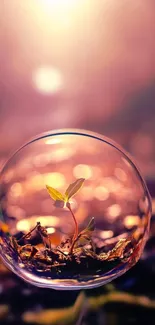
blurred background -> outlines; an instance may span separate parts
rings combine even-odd
[[[151,193],[155,198],[155,148],[154,144],[155,126],[155,6],[154,0],[107,1],[103,0],[1,0],[0,5],[0,151],[0,166],[21,145],[32,137],[39,133],[50,130],[64,128],[82,128],[98,132],[112,138],[130,152],[137,162],[144,175]],[[122,290],[133,291],[133,300],[128,299],[127,303],[135,307],[127,307],[127,313],[123,310],[118,314],[115,301],[110,306],[107,313],[103,307],[96,312],[93,324],[106,324],[137,323],[139,316],[142,324],[144,320],[149,319],[151,325],[152,312],[155,316],[155,303],[146,299],[155,299],[155,287],[149,285],[154,278],[155,272],[154,253],[155,229],[153,217],[150,238],[143,257],[139,264],[126,275],[118,280],[115,286]],[[9,273],[2,267],[1,273],[0,300],[3,304],[0,311],[3,322],[21,322],[38,323],[41,318],[35,320],[27,316],[22,320],[16,304],[13,300],[15,287],[17,300],[23,297],[21,311],[34,308],[36,312],[53,306],[62,307],[65,302],[68,306],[76,297],[78,293],[68,295],[68,304],[65,293],[57,298],[55,305],[52,291],[31,288],[22,283]],[[66,318],[63,314],[62,320],[47,320],[46,324],[65,324]],[[91,324],[90,320],[82,316],[78,324]],[[106,288],[102,288],[99,292],[93,291],[97,295],[105,293]],[[42,297],[46,294],[51,298],[43,301]],[[143,294],[144,298],[135,298],[135,295]],[[155,202],[153,198],[153,215],[155,211]],[[140,272],[142,277],[137,280]],[[44,318],[41,324],[46,323]]]

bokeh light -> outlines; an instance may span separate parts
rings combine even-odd
[[[32,78],[35,86],[37,90],[45,94],[54,94],[61,90],[63,87],[63,77],[60,71],[57,69],[53,67],[47,66],[42,66],[35,71]]]

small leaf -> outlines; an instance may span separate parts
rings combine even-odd
[[[80,235],[82,236],[86,235],[87,236],[88,234],[89,238],[91,234],[95,229],[95,224],[94,217],[92,217],[92,218],[89,222],[86,228],[82,231],[81,231]]]
[[[33,245],[31,253],[30,258],[33,258],[36,254],[38,251]]]
[[[86,228],[82,231],[80,233],[78,236],[78,240],[77,241],[78,245],[84,245],[89,242],[91,241],[92,232],[95,230],[95,225],[94,216],[89,222]]]
[[[67,199],[68,200],[76,194],[82,186],[85,180],[84,178],[79,178],[81,179],[76,180],[74,183],[70,184],[65,193],[65,199]]]
[[[79,237],[74,246],[76,248],[80,246],[84,246],[89,243],[90,243],[91,239],[91,235],[90,237],[89,234],[83,234],[85,235],[81,234],[80,233]]]
[[[92,218],[89,222],[86,228],[88,231],[94,231],[95,229],[95,220],[93,216]]]
[[[47,190],[49,194],[54,201],[58,200],[59,201],[64,201],[65,199],[65,197],[58,191],[50,186],[46,185]]]

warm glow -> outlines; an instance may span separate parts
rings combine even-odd
[[[79,1],[77,0],[39,0],[37,1],[43,4],[43,6],[47,7],[47,9],[51,9],[49,8],[53,9],[58,8],[56,9],[60,8],[59,9],[70,6],[71,5],[75,2]]]
[[[62,141],[61,140],[57,138],[53,137],[49,139],[47,139],[45,140],[45,144],[49,145],[58,144]]]
[[[32,177],[30,174],[25,184],[25,190],[30,192],[34,190],[39,191],[43,189],[45,189],[45,187],[47,184],[53,186],[56,184],[56,188],[62,188],[65,184],[65,178],[63,175],[63,174],[56,172],[50,173],[41,174],[37,173],[32,173]]]
[[[111,205],[108,209],[108,215],[113,218],[118,217],[119,216],[121,212],[121,208],[120,205],[116,204]]]
[[[46,185],[50,185],[57,188],[62,188],[65,184],[65,176],[64,178],[63,174],[56,172],[52,172],[54,173],[47,173],[43,175],[44,183]]]
[[[24,232],[28,232],[30,229],[30,224],[28,219],[23,219],[25,220],[21,220],[17,222],[17,226],[16,226],[18,231]]]
[[[43,227],[49,227],[50,230],[51,228],[52,234],[55,230],[56,229],[52,228],[58,225],[59,225],[59,219],[55,216],[50,216],[46,215],[44,216],[33,216],[29,218],[18,221],[16,226],[18,231],[28,232],[29,231],[38,223],[36,222],[40,222]],[[53,230],[54,229],[54,231]]]
[[[60,219],[59,221],[58,217],[54,216],[50,216],[44,215],[46,216],[37,216],[31,217],[32,222],[33,220],[33,224],[34,224],[38,222],[40,222],[42,226],[47,227],[51,226],[52,227],[56,226],[60,223]]]
[[[52,29],[52,34],[53,38],[51,38],[52,45],[55,40],[56,40],[56,47],[59,42],[60,38],[61,36],[61,39],[60,50],[58,46],[58,50],[61,51],[61,49],[62,43],[65,47],[68,42],[70,42],[72,34],[72,29],[74,32],[75,28],[75,22],[77,18],[80,14],[82,10],[83,10],[89,5],[88,0],[82,1],[84,0],[36,0],[38,6],[33,6],[35,5],[31,4],[32,11],[36,13],[37,18],[39,21],[41,20],[43,24],[42,28],[43,30],[47,30],[47,35]],[[70,37],[69,35],[68,40],[67,39],[66,34],[64,33],[69,32]],[[64,40],[63,36],[64,34],[65,38]],[[48,45],[51,46],[51,44]]]
[[[109,230],[105,231],[101,231],[100,234],[100,238],[104,239],[108,239],[113,237],[113,233],[114,234],[112,230]]]
[[[48,234],[53,234],[55,232],[55,228],[51,227],[48,227],[47,230]]]
[[[34,84],[38,91],[39,91],[46,94],[54,94],[61,90],[63,85],[63,78],[61,72],[57,69],[53,67],[49,66],[41,66],[35,71],[32,77]]]
[[[98,186],[94,191],[94,195],[96,199],[103,201],[108,199],[109,195],[109,191],[103,186]]]
[[[92,168],[89,166],[84,164],[80,164],[76,166],[75,166],[73,170],[73,175],[77,178],[84,177],[82,178],[88,179],[92,177]]]
[[[129,229],[135,226],[138,226],[140,223],[140,218],[136,215],[128,215],[130,216],[126,216],[124,220],[124,226]]]

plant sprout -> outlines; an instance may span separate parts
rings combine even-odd
[[[135,236],[133,232],[129,238],[121,238],[111,246],[108,246],[103,243],[101,247],[98,247],[96,243],[96,234],[94,234],[95,226],[95,222],[94,217],[92,217],[85,228],[79,232],[78,224],[72,208],[71,198],[81,189],[85,181],[85,178],[79,178],[68,186],[64,194],[61,193],[56,189],[46,184],[46,186],[48,193],[54,202],[55,208],[67,208],[71,214],[75,227],[73,235],[61,240],[59,245],[54,245],[46,227],[43,227],[39,221],[37,223],[30,231],[19,238],[15,236],[10,236],[10,241],[7,245],[13,258],[21,262],[26,267],[33,272],[33,271],[38,272],[44,276],[53,277],[62,277],[67,273],[71,277],[77,276],[87,270],[87,273],[91,275],[95,272],[98,274],[102,273],[103,268],[107,273],[110,269],[127,262],[132,264],[132,257],[134,253],[137,254],[140,246],[135,244]]]
[[[74,182],[69,185],[65,192],[65,194],[60,193],[59,191],[50,186],[46,185],[47,190],[50,196],[55,202],[54,206],[61,208],[67,207],[69,210],[73,218],[75,225],[75,229],[74,234],[72,239],[71,254],[76,241],[80,239],[82,237],[86,239],[89,239],[91,235],[91,232],[94,231],[94,218],[92,218],[85,230],[83,230],[79,235],[78,224],[76,218],[72,210],[70,200],[81,188],[82,187],[85,180],[84,178],[79,178],[81,179],[78,179]]]

